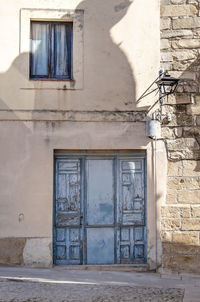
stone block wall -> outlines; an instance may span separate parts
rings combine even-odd
[[[172,121],[167,121],[164,116],[162,127],[162,137],[165,139],[168,157],[168,175],[167,194],[166,201],[161,210],[162,247],[163,251],[162,265],[164,271],[189,272],[200,272],[200,0],[161,0],[161,68],[165,70],[169,70],[170,75],[180,78],[180,82],[178,86],[176,95],[169,97],[164,101],[163,114],[171,113]]]

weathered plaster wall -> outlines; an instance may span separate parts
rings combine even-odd
[[[166,144],[168,151],[168,186],[166,203],[162,208],[162,230],[163,252],[162,263],[164,271],[195,272],[200,272],[200,244],[199,240],[200,232],[200,62],[199,58],[200,52],[200,0],[163,0],[161,7],[161,67],[170,71],[170,74],[175,76],[181,79],[176,95],[165,100],[164,113],[171,113],[172,119],[170,122],[164,121],[162,129],[162,135],[166,140]]]
[[[152,145],[145,135],[146,106],[151,102],[151,98],[147,98],[141,103],[135,102],[158,74],[160,57],[159,50],[159,0],[137,0],[82,0],[21,0],[17,1],[11,0],[0,4],[0,26],[5,30],[0,31],[1,46],[0,51],[0,128],[1,150],[0,162],[1,166],[0,179],[0,263],[48,266],[52,264],[53,192],[53,157],[55,149],[66,150],[118,149],[147,150],[148,166],[148,261],[150,268],[154,268],[159,260],[160,252],[156,238],[156,227],[154,205],[154,177]],[[74,81],[65,83],[61,81],[29,81],[29,28],[31,19],[54,20],[67,19],[71,13],[76,23],[74,34]],[[160,162],[165,161],[165,153],[162,145],[160,155]],[[161,187],[159,198],[163,199]],[[82,12],[78,17],[78,12]]]
[[[1,208],[0,215],[0,263],[33,265],[38,266],[47,266],[51,265],[52,254],[53,206],[53,164],[54,150],[118,150],[122,148],[125,150],[139,150],[147,153],[147,221],[148,243],[148,260],[149,268],[154,269],[160,262],[161,252],[159,242],[159,229],[156,236],[156,212],[159,213],[161,203],[164,198],[165,193],[163,189],[166,182],[165,177],[166,161],[166,157],[164,145],[160,142],[157,147],[157,174],[160,180],[156,189],[155,186],[155,171],[153,165],[154,157],[153,146],[150,139],[146,138],[145,133],[145,122],[58,122],[28,121],[24,122],[20,121],[0,121],[1,152],[0,163],[2,168],[0,175]],[[158,194],[157,203],[155,202],[156,190],[157,190]],[[159,168],[162,163],[162,172]]]

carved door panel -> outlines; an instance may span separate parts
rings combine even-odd
[[[117,222],[118,226],[117,235],[117,259],[118,263],[144,263],[146,256],[146,251],[145,247],[146,243],[145,238],[146,238],[145,217],[145,190],[144,185],[145,181],[144,176],[144,159],[128,158],[123,158],[118,160],[118,183],[119,191],[118,189],[117,210]]]
[[[82,246],[83,228],[81,225],[82,211],[81,206],[80,183],[81,176],[80,173],[80,159],[57,159],[56,163],[55,194],[55,216],[54,221],[55,225],[54,232],[54,264],[81,264],[82,260]]]

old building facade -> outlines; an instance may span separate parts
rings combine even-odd
[[[199,272],[200,193],[199,188],[200,171],[199,166],[199,68],[198,60],[200,45],[199,1],[173,0],[154,1],[140,0],[112,0],[104,1],[96,0],[56,1],[46,0],[30,1],[19,0],[1,5],[1,29],[0,121],[1,157],[0,208],[0,264],[34,266],[71,265],[128,265],[148,270]],[[160,69],[169,70],[170,74],[181,79],[176,93],[163,100],[161,131],[156,140],[146,137],[146,121],[155,116],[155,111],[159,110],[158,91],[150,93],[147,97],[139,99],[148,86],[158,77]]]

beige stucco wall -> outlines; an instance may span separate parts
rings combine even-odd
[[[160,207],[165,195],[164,189],[166,181],[165,177],[166,163],[166,157],[163,143],[157,143],[156,150],[150,140],[145,137],[145,123],[111,122],[98,123],[92,122],[88,123],[78,122],[38,122],[1,121],[0,125],[1,147],[1,153],[0,164],[3,168],[0,175],[1,206],[0,219],[0,238],[26,238],[25,249],[22,248],[24,264],[30,265],[30,252],[32,251],[31,257],[34,265],[50,265],[49,256],[48,252],[46,258],[42,256],[38,259],[38,255],[41,248],[41,254],[50,249],[50,254],[52,257],[51,245],[52,241],[53,219],[53,158],[55,150],[118,150],[122,148],[128,150],[136,150],[145,151],[147,155],[147,222],[148,244],[148,263],[152,269],[155,265],[160,263],[161,252],[159,242],[159,224],[156,223],[156,217],[159,218]],[[38,250],[38,254],[34,255],[34,250]],[[153,168],[156,160],[156,170]],[[160,179],[156,183],[155,178]],[[37,240],[37,238],[41,238],[41,242]],[[159,168],[162,164],[162,170]]]
[[[133,110],[137,107],[144,107],[148,99],[136,105],[137,99],[158,75],[159,67],[159,6],[158,1],[136,0],[132,1],[124,0],[117,0],[102,1],[96,0],[74,1],[25,1],[21,0],[17,1],[12,0],[1,4],[1,18],[0,22],[1,28],[7,28],[0,31],[0,37],[2,46],[0,52],[0,77],[1,85],[0,89],[1,109],[31,109],[90,110]],[[66,18],[67,10],[84,10],[84,16],[81,30],[83,36],[83,40],[79,37],[74,51],[76,55],[74,61],[83,54],[83,66],[79,72],[83,74],[82,85],[76,86],[77,77],[75,83],[70,90],[62,90],[64,82],[52,83],[42,81],[29,81],[27,72],[28,58],[29,33],[27,34],[28,23],[24,11],[25,7],[31,18],[50,19],[62,20]],[[80,33],[76,31],[74,35],[74,41]],[[84,50],[80,54],[77,48]],[[56,9],[60,11],[56,15]]]
[[[132,1],[120,0],[53,1],[49,0],[28,1],[22,0],[16,1],[0,2],[0,26],[5,29],[0,31],[1,48],[0,53],[0,127],[1,149],[0,163],[1,167],[0,178],[0,235],[1,245],[5,247],[0,254],[1,262],[5,263],[48,266],[52,264],[53,192],[53,160],[54,150],[103,150],[127,149],[147,151],[147,191],[148,262],[151,269],[160,264],[159,223],[155,222],[159,214],[160,205],[165,197],[166,157],[163,144],[159,142],[156,154],[150,139],[146,138],[145,125],[146,116],[144,110],[154,96],[148,97],[137,103],[139,97],[158,75],[159,67],[159,0],[137,0]],[[74,33],[74,45],[76,45],[74,63],[76,70],[73,83],[57,81],[32,81],[28,79],[29,61],[28,45],[30,18],[37,18],[58,20],[65,18],[68,13],[74,14],[74,22],[80,22]],[[156,157],[158,168],[162,162],[162,170],[155,171],[154,163]],[[13,255],[7,256],[9,248],[17,252]],[[79,19],[76,10],[84,13]],[[156,176],[163,181],[156,185]]]

